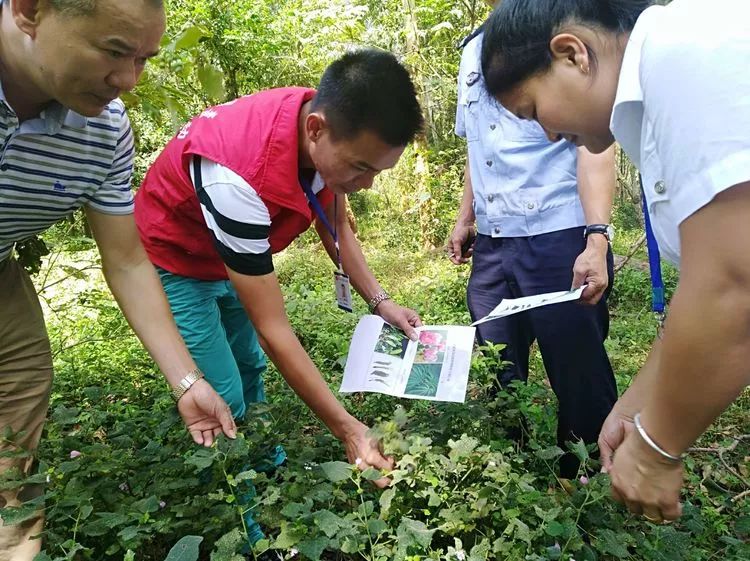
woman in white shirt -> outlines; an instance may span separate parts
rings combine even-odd
[[[750,6],[746,0],[717,0],[709,4],[696,0],[676,0],[666,7],[642,0],[504,0],[487,22],[481,62],[488,90],[507,108],[522,118],[537,120],[552,138],[564,137],[595,152],[602,152],[616,139],[642,173],[647,204],[662,256],[681,267],[680,282],[671,304],[663,335],[656,341],[646,363],[605,422],[599,441],[603,465],[611,473],[613,495],[632,511],[656,522],[679,518],[684,453],[717,416],[750,384]]]

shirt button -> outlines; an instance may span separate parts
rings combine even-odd
[[[535,208],[535,204],[532,202],[531,202],[527,204],[527,208],[530,210],[533,210]]]
[[[495,124],[491,124],[490,126],[490,130],[495,130],[496,126]]]
[[[4,164],[0,165],[0,171],[7,171],[9,167],[8,164]]]
[[[493,231],[495,235],[496,234],[500,234],[500,229],[499,227],[495,227]]]
[[[494,164],[493,163],[492,160],[487,160],[486,163],[487,166],[490,167]]]
[[[488,202],[492,203],[494,200],[494,196],[495,195],[491,194],[489,195],[488,196]]]
[[[664,181],[660,180],[655,183],[654,188],[655,192],[658,194],[663,194],[666,190],[666,186]]]

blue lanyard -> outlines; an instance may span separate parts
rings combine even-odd
[[[643,188],[642,178],[639,174],[639,181],[641,189],[642,203],[644,216],[647,247],[649,262],[652,290],[652,310],[663,319],[665,308],[665,296],[660,257],[660,252],[658,246],[652,227],[645,195]]]
[[[334,227],[332,227],[319,200],[312,189],[311,182],[307,181],[300,172],[299,177],[300,183],[311,207],[331,235],[334,241],[336,252],[339,270],[343,271],[341,260],[336,226],[335,226],[337,214],[337,198],[334,194]]]

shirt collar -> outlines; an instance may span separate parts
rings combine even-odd
[[[652,6],[644,11],[639,17],[630,35],[624,52],[610,124],[610,128],[618,142],[637,165],[639,160],[644,97],[640,77],[641,57],[644,44],[648,36],[658,25],[658,17],[665,8],[661,6]]]
[[[53,101],[46,107],[42,111],[37,119],[32,119],[31,121],[41,120],[41,128],[40,132],[51,135],[57,134],[65,124],[75,128],[84,128],[88,121],[86,117],[75,112],[65,107],[56,101]],[[10,111],[15,113],[7,101],[1,81],[0,82],[0,100],[6,107]]]

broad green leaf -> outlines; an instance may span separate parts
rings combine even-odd
[[[170,550],[164,561],[197,561],[199,554],[199,546],[204,537],[192,535],[188,535],[180,539]]]
[[[352,470],[352,466],[346,462],[336,461],[319,464],[326,477],[332,482],[336,483],[347,479],[351,476]]]
[[[574,442],[568,443],[571,450],[582,463],[588,461],[590,456],[588,451],[587,446],[582,440],[579,440]]]
[[[68,426],[77,423],[80,412],[79,408],[73,407],[69,408],[61,405],[55,408],[52,417],[53,422],[62,426]]]
[[[142,529],[137,526],[128,526],[119,532],[118,534],[122,539],[122,540],[126,542],[131,540],[137,536],[142,530]]]
[[[603,552],[614,556],[619,559],[627,559],[630,555],[627,546],[627,544],[623,537],[629,537],[627,534],[617,533],[609,529],[604,529],[598,533],[598,544]]]
[[[563,535],[565,531],[565,527],[557,521],[553,520],[547,524],[545,530],[548,535],[554,537],[558,537]]]
[[[185,463],[196,467],[196,471],[201,471],[211,466],[215,460],[218,454],[217,450],[213,448],[209,448],[201,447],[194,451],[185,458]]]
[[[374,536],[378,536],[388,530],[388,526],[383,520],[379,519],[370,519],[367,524],[367,528],[369,533]]]
[[[490,552],[490,545],[487,539],[483,538],[479,543],[472,547],[467,561],[484,561],[488,559]]]
[[[119,513],[98,512],[96,515],[100,521],[104,523],[109,529],[113,529],[118,526],[124,525],[130,521],[130,517]]]
[[[243,533],[239,528],[235,528],[218,539],[212,552],[210,557],[211,561],[242,561],[243,557],[237,554],[241,547],[246,544],[246,539]]]
[[[281,510],[281,514],[290,519],[297,519],[309,514],[312,508],[312,502],[308,498],[304,503],[292,502],[287,503]]]
[[[325,534],[329,539],[335,536],[341,528],[346,527],[348,523],[339,516],[328,510],[321,510],[313,513],[313,518],[316,524]]]
[[[450,440],[448,443],[451,449],[449,456],[452,461],[455,461],[461,458],[471,455],[478,445],[478,440],[472,437],[470,437],[464,434],[458,441]]]
[[[197,75],[203,89],[207,96],[211,99],[221,101],[226,97],[226,92],[224,86],[224,75],[221,69],[214,65],[207,64],[199,66],[197,70]]]
[[[25,504],[19,507],[9,507],[0,509],[0,519],[2,519],[4,526],[12,526],[17,525],[33,518],[39,515],[39,506]]]
[[[381,510],[381,518],[386,516],[391,506],[392,501],[396,494],[396,490],[393,486],[384,491],[381,495],[379,499]]]
[[[536,456],[541,459],[547,461],[556,459],[564,454],[563,450],[556,446],[553,446],[536,451]]]
[[[244,471],[240,473],[234,477],[234,482],[239,483],[243,481],[256,479],[258,475],[256,471],[251,469],[251,470]]]
[[[328,539],[322,536],[313,539],[302,541],[297,546],[297,550],[312,561],[319,561],[320,556],[328,544]]]
[[[370,467],[362,472],[361,475],[362,478],[370,481],[374,481],[379,479],[383,477],[383,474],[377,469]]]
[[[196,46],[202,38],[209,36],[209,32],[197,26],[191,26],[182,31],[174,40],[173,45],[174,50],[179,50],[190,49]]]
[[[397,533],[399,544],[404,547],[408,547],[412,545],[418,545],[425,549],[429,547],[435,530],[430,530],[423,522],[404,517],[397,529]]]
[[[303,535],[301,531],[287,524],[283,526],[283,527],[281,532],[274,541],[272,547],[275,549],[288,549],[298,544]]]
[[[159,499],[153,495],[135,502],[131,505],[131,509],[137,512],[144,513],[151,513],[155,512],[159,510]]]

